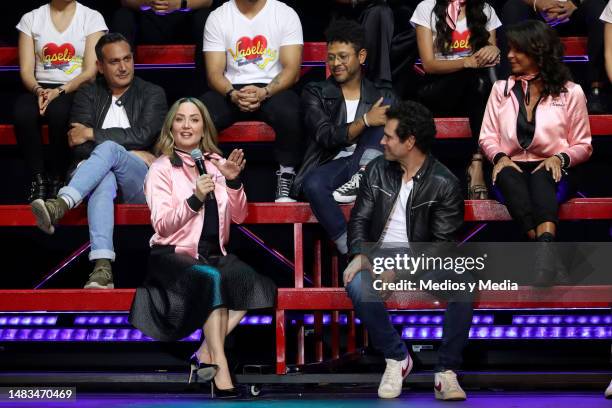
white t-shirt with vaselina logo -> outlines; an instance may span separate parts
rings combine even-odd
[[[80,74],[85,51],[86,37],[93,33],[108,30],[103,17],[99,12],[77,3],[75,13],[67,29],[60,33],[52,22],[50,7],[48,3],[23,15],[16,28],[34,40],[35,56],[36,60],[35,75],[38,82],[53,84],[64,84]]]
[[[612,1],[609,1],[605,8],[600,17],[601,20],[608,23],[612,23]]]
[[[281,72],[282,68],[279,58],[280,47],[288,45],[303,45],[303,37],[301,23],[297,14],[292,8],[277,0],[267,0],[264,6],[254,18],[249,19],[240,12],[234,0],[229,0],[210,14],[205,24],[203,46],[203,52],[226,52],[226,66],[225,75],[232,84],[239,84],[268,83]]]
[[[473,54],[469,43],[471,33],[467,25],[467,18],[457,20],[456,29],[452,32],[450,54],[443,54],[437,50],[434,50],[435,58],[439,60],[453,60],[466,57]],[[410,21],[414,27],[418,25],[428,28],[432,31],[434,46],[437,33],[436,27],[437,19],[433,12],[437,0],[423,0],[417,7],[414,12]],[[489,32],[496,29],[502,25],[494,9],[488,3],[484,3],[484,13],[487,18],[485,29]]]

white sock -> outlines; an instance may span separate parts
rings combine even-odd
[[[68,208],[69,209],[70,209],[74,208],[75,204],[71,197],[70,197],[67,195],[63,194],[58,197],[59,198],[61,199],[67,204]]]
[[[286,166],[280,165],[280,172],[281,174],[286,173],[295,174],[295,170],[294,167],[290,166]]]
[[[348,253],[347,238],[347,234],[345,231],[340,237],[335,240],[334,241],[336,245],[339,252],[344,255]]]

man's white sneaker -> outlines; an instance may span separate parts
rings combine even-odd
[[[455,373],[451,370],[445,370],[447,371],[435,373],[434,386],[435,398],[440,400],[451,401],[461,401],[467,399],[466,394],[459,384]]]
[[[398,397],[401,394],[403,382],[412,369],[413,363],[409,354],[406,359],[399,361],[392,359],[386,359],[386,368],[381,380],[378,390],[378,396],[381,398],[389,399]]]
[[[611,381],[608,387],[605,392],[605,397],[608,399],[612,399],[612,381]]]

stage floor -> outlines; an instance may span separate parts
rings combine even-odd
[[[76,402],[68,403],[0,403],[0,407],[82,407],[91,408],[98,407],[109,408],[113,407],[138,408],[183,408],[200,407],[247,408],[369,408],[373,407],[396,408],[441,408],[453,406],[464,408],[508,408],[517,407],[540,408],[571,408],[582,407],[595,408],[612,407],[612,401],[603,399],[603,390],[599,392],[509,392],[473,391],[468,393],[468,400],[464,402],[446,403],[434,400],[433,393],[421,391],[405,391],[400,399],[392,400],[378,400],[373,392],[353,394],[321,393],[311,391],[304,393],[291,393],[271,392],[256,398],[246,398],[240,401],[211,400],[209,395],[202,394],[114,393],[78,393]]]

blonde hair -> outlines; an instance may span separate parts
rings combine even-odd
[[[186,97],[178,100],[171,106],[165,118],[161,131],[160,136],[154,148],[155,155],[162,155],[171,156],[174,154],[175,144],[172,132],[172,126],[179,108],[181,104],[189,102],[193,104],[198,108],[203,120],[203,133],[198,146],[203,153],[209,152],[221,155],[223,154],[217,145],[218,141],[217,131],[206,107],[198,98]]]

